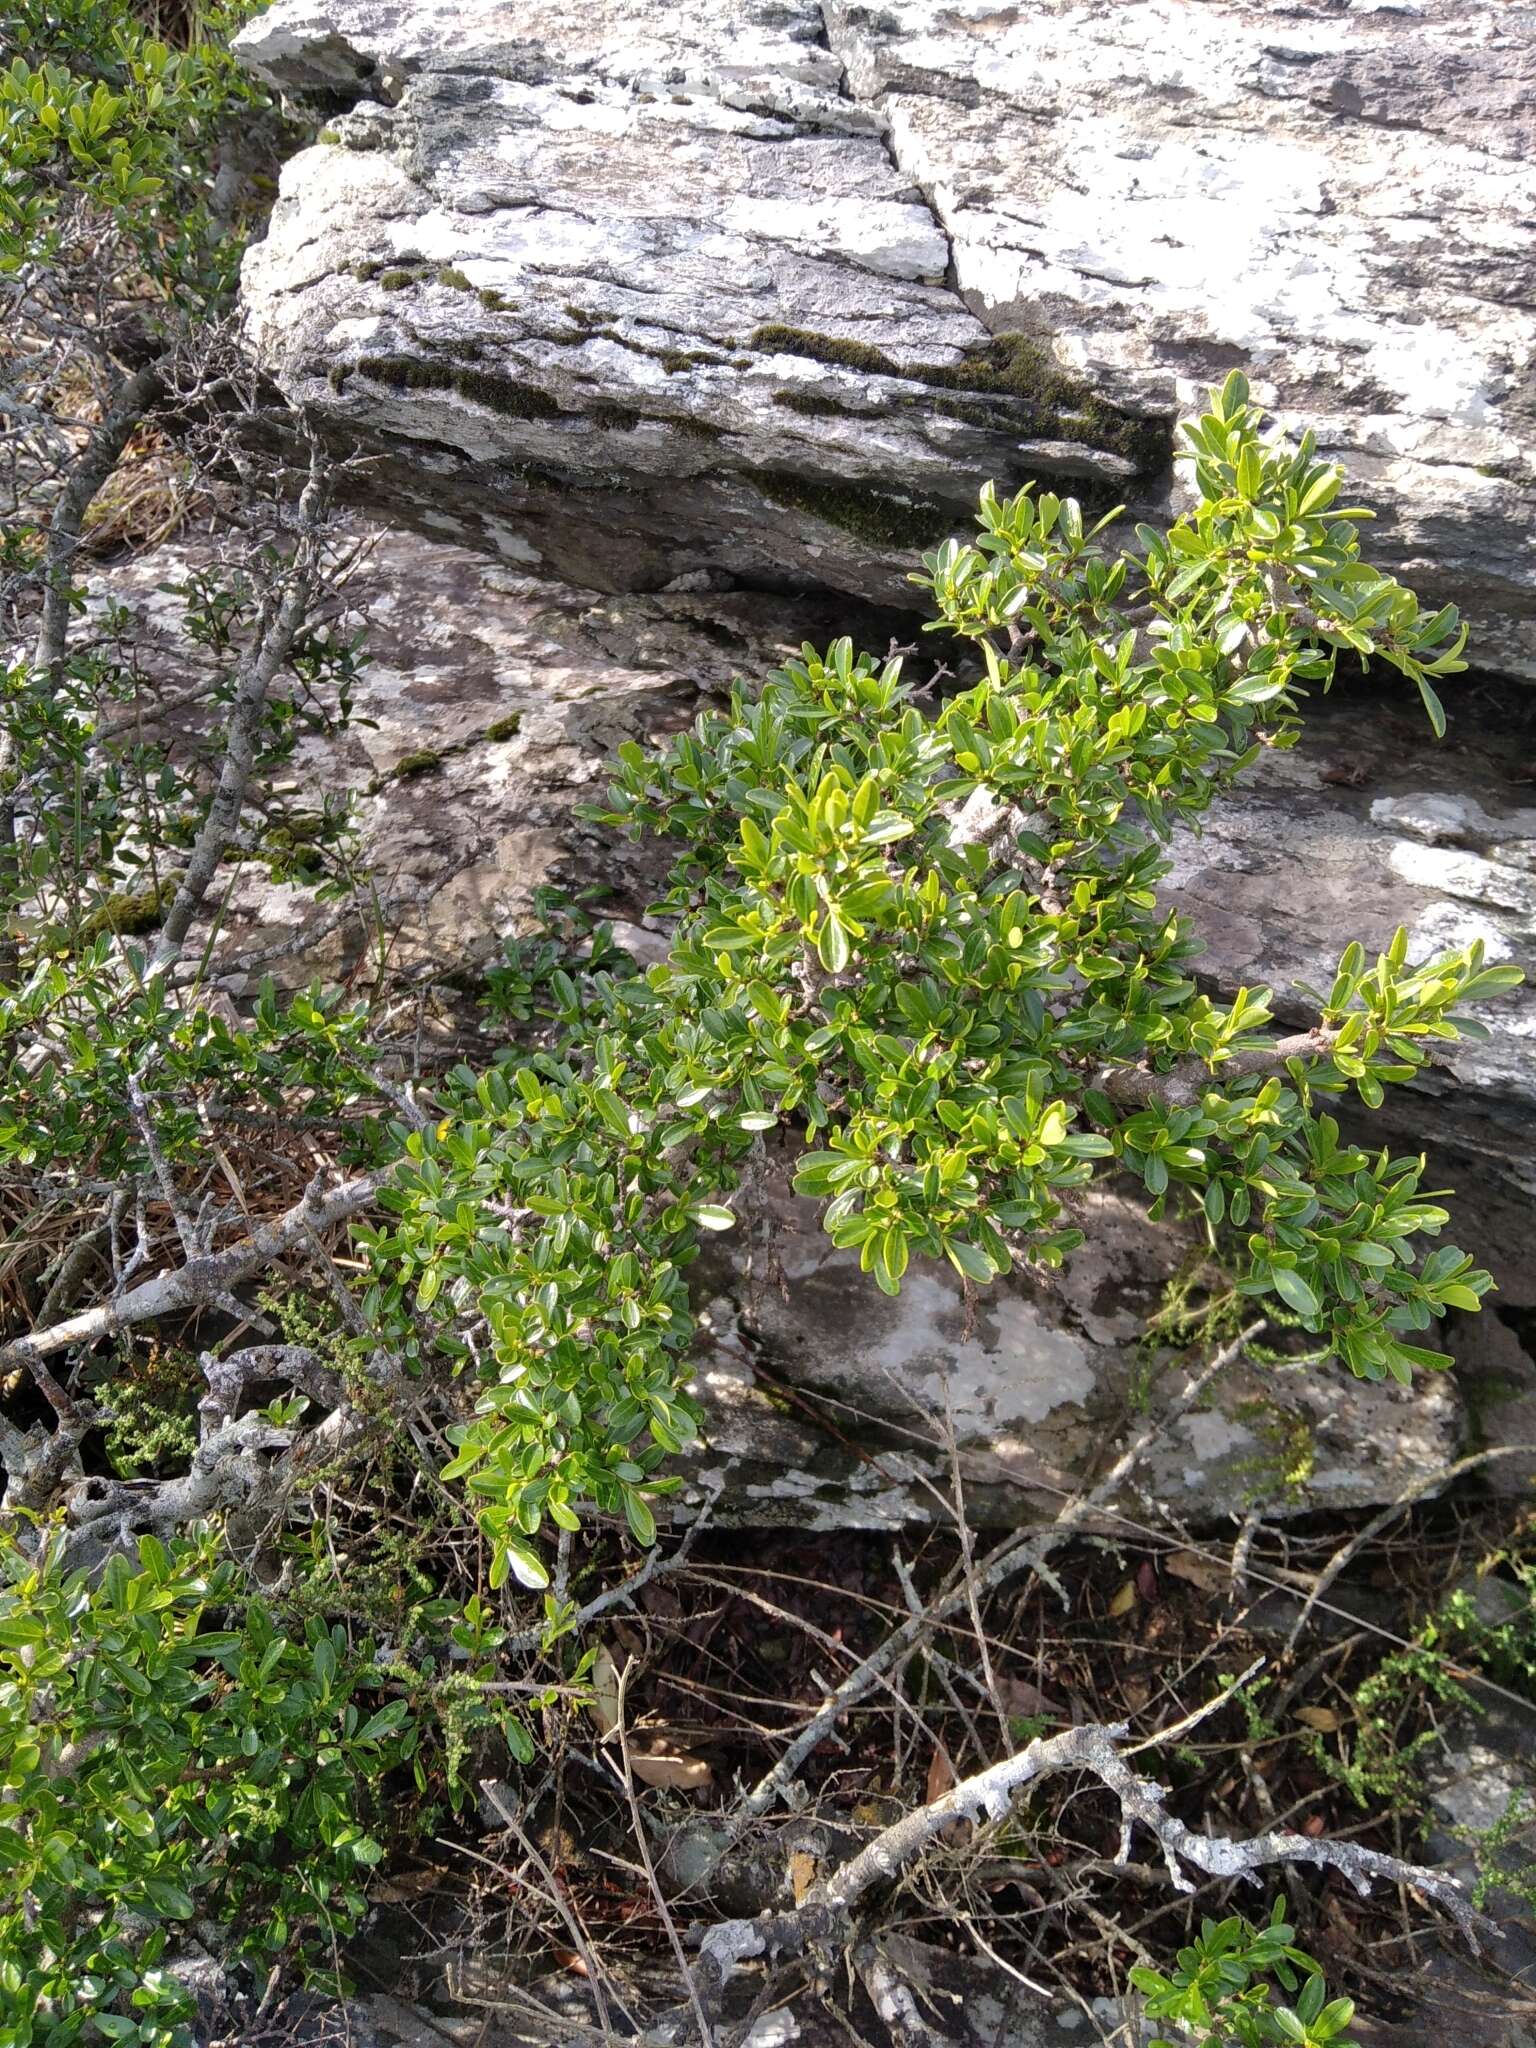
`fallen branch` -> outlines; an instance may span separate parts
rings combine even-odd
[[[205,1352],[200,1363],[209,1390],[198,1404],[200,1439],[187,1473],[158,1481],[115,1481],[92,1475],[75,1488],[68,1503],[70,1525],[65,1540],[65,1568],[95,1568],[116,1550],[131,1555],[138,1535],[152,1532],[168,1542],[193,1523],[241,1509],[259,1508],[266,1517],[277,1516],[291,1492],[313,1483],[316,1474],[349,1450],[370,1424],[370,1413],[351,1398],[343,1381],[306,1347],[293,1345],[251,1346],[222,1358]],[[253,1382],[277,1379],[285,1382],[331,1410],[317,1425],[300,1429],[272,1423],[256,1412],[237,1417],[239,1401]],[[405,1383],[404,1369],[386,1352],[376,1351],[369,1366],[374,1385],[392,1391]]]
[[[1399,1514],[1429,1493],[1438,1492],[1486,1464],[1508,1456],[1536,1456],[1536,1444],[1520,1443],[1492,1447],[1465,1457],[1448,1468],[1434,1468],[1418,1478],[1335,1551],[1315,1577],[1286,1640],[1286,1651],[1293,1651],[1320,1600],[1359,1551],[1381,1534]]]
[[[383,1170],[356,1177],[327,1192],[319,1174],[292,1207],[233,1245],[157,1275],[91,1309],[0,1345],[0,1379],[18,1370],[27,1370],[53,1407],[60,1423],[50,1437],[0,1435],[0,1454],[10,1478],[5,1497],[6,1507],[45,1508],[67,1460],[94,1416],[59,1383],[46,1361],[58,1354],[93,1343],[139,1323],[215,1303],[233,1287],[265,1267],[310,1232],[322,1232],[366,1209],[390,1176]]]
[[[743,1964],[751,1960],[792,1958],[811,1948],[845,1948],[855,1937],[855,1910],[870,1894],[895,1882],[955,1820],[999,1823],[1007,1817],[1017,1792],[1048,1777],[1080,1771],[1097,1778],[1121,1806],[1122,1830],[1116,1865],[1127,1864],[1137,1827],[1156,1838],[1175,1889],[1188,1895],[1197,1889],[1182,1867],[1185,1863],[1218,1879],[1250,1878],[1265,1867],[1303,1863],[1339,1870],[1364,1895],[1378,1882],[1408,1884],[1449,1912],[1476,1951],[1480,1919],[1455,1880],[1441,1873],[1356,1844],[1276,1830],[1244,1840],[1195,1833],[1166,1811],[1166,1788],[1135,1774],[1120,1747],[1129,1724],[1087,1724],[1030,1743],[1025,1749],[963,1781],[938,1798],[885,1829],[791,1911],[723,1922],[702,1934],[695,1974],[704,2002],[717,2010],[725,1987]],[[1192,1720],[1225,1705],[1232,1694],[1224,1692]],[[1166,1733],[1172,1737],[1191,1725],[1188,1720]],[[1165,1738],[1157,1735],[1136,1747],[1150,1747]]]

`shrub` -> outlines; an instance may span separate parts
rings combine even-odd
[[[113,283],[123,298],[149,297],[172,324],[219,308],[232,292],[243,247],[218,190],[214,149],[231,121],[268,106],[268,97],[230,55],[227,38],[255,8],[249,4],[200,4],[186,49],[173,49],[118,0],[12,0],[7,21],[10,43],[19,52],[0,73],[0,274],[31,266],[73,266],[77,287],[100,286],[102,255],[81,268],[82,229],[108,230],[117,251]]]
[[[298,1952],[320,1934],[322,1954],[362,1916],[364,1877],[383,1852],[369,1829],[382,1773],[409,1754],[415,1739],[408,1704],[395,1699],[366,1714],[356,1695],[375,1678],[371,1652],[317,1619],[295,1640],[206,1540],[169,1547],[143,1538],[137,1567],[115,1556],[97,1584],[59,1570],[55,1549],[30,1562],[9,1547],[0,1555],[7,1581],[0,1591],[0,2042],[11,2048],[97,2037],[162,2045],[181,2038],[191,2001],[161,1963],[170,1929],[197,1916],[229,1929],[229,1959]]]
[[[1295,1929],[1286,1923],[1284,1901],[1275,1901],[1268,1923],[1259,1928],[1238,1914],[1219,1922],[1204,1918],[1198,1938],[1179,1951],[1170,1973],[1135,1965],[1128,1975],[1144,1997],[1148,2019],[1174,2021],[1179,2029],[1178,2042],[1206,2048],[1352,2048],[1346,2032],[1355,2014],[1351,1999],[1328,2000],[1325,1981],[1317,1962],[1295,1945]],[[1274,1993],[1277,1985],[1294,2004],[1278,2004]],[[1152,2048],[1175,2048],[1174,2042],[1158,2038]]]
[[[686,1273],[703,1231],[726,1230],[774,1132],[801,1148],[794,1186],[824,1204],[823,1226],[891,1294],[915,1257],[947,1259],[969,1284],[986,1284],[1019,1261],[1054,1267],[1082,1241],[1073,1206],[1098,1173],[1129,1173],[1159,1215],[1183,1205],[1236,1262],[1239,1286],[1361,1377],[1402,1380],[1450,1361],[1414,1340],[1451,1307],[1475,1310],[1491,1279],[1455,1246],[1427,1248],[1449,1219],[1415,1159],[1350,1141],[1327,1106],[1352,1092],[1367,1109],[1475,1023],[1464,1011],[1519,981],[1518,969],[1486,965],[1480,943],[1417,965],[1402,931],[1378,961],[1347,945],[1310,1030],[1275,1040],[1266,989],[1213,1002],[1190,977],[1199,941],[1157,898],[1171,830],[1197,822],[1264,749],[1292,745],[1308,687],[1329,687],[1340,652],[1382,659],[1414,683],[1437,732],[1444,724],[1434,681],[1464,668],[1455,609],[1425,615],[1409,591],[1360,562],[1356,513],[1335,510],[1341,475],[1313,450],[1268,441],[1236,372],[1188,435],[1199,502],[1165,534],[1139,528],[1140,555],[1105,552],[1070,499],[983,491],[976,542],[950,541],[923,562],[942,628],[975,644],[980,676],[929,707],[895,661],[814,648],[656,754],[624,746],[608,821],[679,843],[665,908],[679,919],[669,959],[640,977],[552,975],[563,1047],[450,1077],[442,1123],[407,1134],[385,1226],[363,1235],[373,1274],[368,1312],[404,1357],[439,1351],[475,1369],[482,1389],[445,1476],[465,1477],[497,1546],[497,1576],[546,1581],[531,1539],[545,1517],[568,1529],[585,1494],[650,1541],[661,1462],[695,1434]]]

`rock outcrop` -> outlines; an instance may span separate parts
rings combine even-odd
[[[240,38],[247,63],[330,110],[331,127],[288,165],[270,233],[246,261],[249,324],[287,394],[375,455],[369,496],[405,520],[600,590],[658,591],[681,577],[904,601],[912,552],[958,522],[982,480],[1047,479],[1103,504],[1167,507],[1173,423],[1209,383],[1240,363],[1282,421],[1312,424],[1381,517],[1372,545],[1428,594],[1463,606],[1485,668],[1536,677],[1536,230],[1536,44],[1527,10],[1487,0],[1325,0],[1298,7],[1183,0],[760,0],[551,4],[278,0]]]

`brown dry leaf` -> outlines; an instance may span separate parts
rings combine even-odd
[[[1046,1696],[1038,1686],[1027,1680],[1012,1676],[1002,1676],[998,1682],[998,1690],[1005,1708],[1010,1716],[1029,1717],[1040,1715],[1062,1716],[1066,1710]]]
[[[951,1789],[956,1781],[953,1765],[943,1747],[935,1747],[927,1775],[925,1803],[931,1805]]]
[[[798,1908],[816,1881],[818,1866],[816,1858],[804,1850],[798,1850],[791,1853],[789,1861],[789,1875],[794,1904]]]
[[[389,1904],[404,1903],[434,1891],[448,1875],[447,1867],[438,1866],[399,1871],[368,1886],[368,1899],[375,1904]]]
[[[660,1789],[687,1791],[696,1790],[708,1785],[712,1778],[711,1765],[704,1759],[680,1750],[658,1751],[648,1754],[631,1754],[630,1762],[634,1777],[643,1784]]]
[[[1132,1611],[1137,1604],[1138,1595],[1134,1580],[1128,1579],[1116,1592],[1109,1604],[1108,1615],[1112,1618],[1120,1618]]]
[[[620,1712],[619,1675],[613,1658],[605,1647],[599,1647],[591,1672],[593,1698],[588,1709],[601,1737],[606,1738],[618,1725]]]
[[[1164,1572],[1194,1586],[1201,1591],[1212,1594],[1226,1593],[1231,1581],[1230,1567],[1221,1560],[1209,1558],[1191,1550],[1177,1550],[1162,1557],[1161,1566]]]
[[[1316,1838],[1323,1834],[1325,1826],[1324,1818],[1320,1815],[1311,1815],[1303,1822],[1302,1832],[1309,1837]]]
[[[1341,1718],[1334,1710],[1323,1707],[1300,1707],[1294,1710],[1295,1718],[1318,1732],[1327,1734],[1337,1732],[1341,1725]]]

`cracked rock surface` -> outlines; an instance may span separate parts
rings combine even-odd
[[[1041,478],[1100,503],[1167,506],[1172,421],[1234,364],[1287,424],[1311,424],[1381,516],[1373,551],[1434,598],[1462,604],[1483,667],[1536,677],[1536,227],[1536,46],[1530,9],[1485,0],[1319,0],[1289,8],[1218,0],[732,0],[583,0],[529,10],[505,0],[278,0],[239,40],[253,69],[328,109],[324,139],[288,164],[270,235],[246,260],[249,325],[288,394],[380,458],[367,488],[392,514],[597,589],[651,591],[704,572],[780,590],[822,587],[903,603],[911,554],[960,520],[981,482]]]

